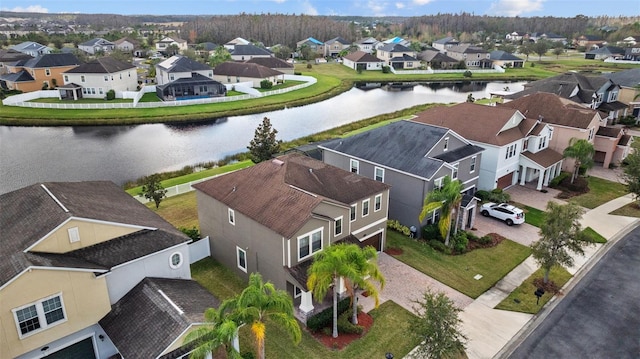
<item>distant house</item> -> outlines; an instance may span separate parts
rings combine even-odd
[[[353,44],[341,37],[336,37],[325,42],[325,56],[336,57],[344,50],[349,48]]]
[[[455,180],[460,180],[463,185],[464,204],[459,214],[460,228],[465,229],[472,228],[475,217],[476,201],[473,196],[477,190],[477,186],[481,165],[481,153],[484,149],[474,145],[453,131],[444,128],[411,121],[403,120],[349,137],[330,141],[319,145],[324,162],[391,185],[389,197],[389,218],[398,220],[405,226],[419,228],[424,224],[419,222],[418,218],[423,206],[424,200],[428,193],[441,186],[445,175]],[[424,223],[436,223],[440,213],[434,212]]]
[[[372,247],[381,252],[386,246],[386,228],[389,193],[389,185],[338,168],[300,154],[290,154],[259,163],[254,166],[217,177],[195,185],[199,221],[202,234],[209,237],[212,257],[242,278],[247,279],[250,273],[260,272],[265,280],[272,282],[277,289],[286,290],[293,299],[297,314],[305,320],[317,306],[307,285],[307,270],[313,261],[314,254],[322,251],[335,243],[344,242]],[[341,285],[336,290],[341,293],[345,293],[345,287]]]
[[[515,31],[506,35],[505,38],[508,41],[512,42],[521,41],[527,37],[527,33],[525,32],[519,31]]]
[[[518,57],[510,53],[500,50],[496,50],[489,53],[489,58],[493,63],[495,65],[503,67],[520,68],[524,67],[525,60]]]
[[[603,38],[597,35],[579,35],[574,41],[575,46],[583,47],[588,50],[599,48],[605,43],[606,43]]]
[[[78,66],[63,73],[64,85],[57,88],[61,93],[61,98],[67,98],[76,100],[80,98],[105,98],[107,92],[111,90],[115,91],[117,98],[124,91],[136,91],[138,86],[136,67],[132,64],[123,62],[110,57],[103,57]]]
[[[397,44],[408,47],[411,45],[411,42],[401,37],[395,37],[381,41],[377,47],[379,47],[383,46],[387,44]]]
[[[274,56],[270,51],[262,47],[256,46],[252,44],[243,45],[237,44],[231,52],[231,58],[236,61],[245,61],[250,60],[254,58],[266,58]]]
[[[133,53],[135,49],[139,48],[139,42],[136,40],[131,39],[127,37],[125,37],[114,41],[115,47],[118,50],[127,53]]]
[[[161,52],[166,55],[170,46],[176,46],[179,52],[187,50],[188,46],[187,41],[182,39],[175,36],[166,36],[155,44],[156,50]],[[167,55],[177,55],[172,53]]]
[[[620,43],[621,43],[628,46],[636,46],[634,45],[640,44],[640,35],[636,35],[632,36],[629,36],[623,39]]]
[[[640,61],[640,46],[633,46],[635,47],[631,47],[625,48],[625,52],[623,58],[622,57],[623,60],[634,61]]]
[[[433,69],[450,69],[455,68],[459,65],[459,61],[435,49],[428,49],[419,53],[417,57],[424,63],[429,67]]]
[[[7,73],[0,76],[0,86],[6,89],[28,92],[36,91],[44,89],[52,89],[63,84],[63,73],[74,68],[80,64],[79,60],[72,54],[59,53],[61,54],[50,54],[40,55],[31,59],[24,59],[7,66]]]
[[[627,115],[631,115],[640,120],[640,102],[638,100],[640,93],[640,68],[636,68],[612,73],[603,73],[602,76],[612,81],[620,86],[618,100],[628,106]]]
[[[231,84],[243,82],[252,82],[252,87],[259,88],[261,81],[268,80],[274,84],[284,81],[284,74],[281,72],[255,63],[239,62],[225,62],[217,65],[213,70],[213,78],[218,81],[224,84]]]
[[[604,47],[597,48],[586,52],[584,56],[585,59],[589,59],[602,60],[609,58],[620,59],[624,57],[625,53],[625,49],[619,47],[613,46],[602,46]]]
[[[452,37],[446,37],[437,40],[432,43],[432,47],[438,50],[443,52],[450,48],[454,46],[458,46],[460,43],[459,41]]]
[[[6,74],[8,71],[7,66],[12,65],[21,60],[27,60],[33,58],[33,56],[23,53],[13,49],[0,49],[0,75]]]
[[[213,55],[215,51],[219,45],[216,44],[211,42],[202,42],[204,43],[200,43],[195,46],[195,51],[197,55],[202,56],[206,58],[208,58]]]
[[[299,41],[296,44],[296,48],[298,52],[303,47],[308,47],[311,51],[317,55],[322,56],[324,56],[325,50],[325,46],[324,42],[318,40],[312,37],[309,37],[309,38]]]
[[[549,140],[552,135],[552,131],[549,125],[527,117],[518,110],[505,107],[488,106],[466,102],[452,106],[438,106],[420,113],[412,120],[450,129],[472,143],[485,149],[479,169],[478,189],[486,190],[501,189],[517,184],[523,185],[528,182],[534,182],[538,190],[549,185],[549,181],[561,173],[563,155],[549,147]]]
[[[225,96],[226,92],[226,88],[220,82],[215,80],[213,74],[213,69],[207,65],[195,61],[181,55],[177,55],[163,61],[156,65],[156,92],[159,98],[166,100],[178,100]]]
[[[10,47],[12,49],[31,56],[36,57],[40,55],[50,54],[54,50],[47,46],[31,41],[27,41]]]
[[[529,35],[529,37],[530,41],[535,42],[536,42],[542,39],[552,42],[559,42],[563,44],[567,44],[567,38],[563,36],[556,34],[552,32],[534,32]]]
[[[252,43],[244,38],[238,37],[229,41],[222,45],[230,52],[232,52],[235,48],[236,45],[248,45]]]
[[[88,41],[82,43],[78,45],[79,49],[91,55],[94,55],[99,53],[103,54],[107,54],[111,52],[115,49],[116,45],[112,42],[101,38],[95,38]]]
[[[246,63],[250,63],[255,64],[269,68],[283,73],[284,74],[289,74],[293,75],[295,71],[293,64],[278,58],[274,57],[255,57],[251,59],[246,61]]]
[[[357,41],[355,44],[361,52],[370,53],[374,52],[379,41],[372,37],[368,37]]]
[[[490,53],[482,48],[466,43],[448,47],[444,51],[445,54],[459,61],[464,62],[467,68],[478,68],[482,69],[487,68],[492,68],[493,64],[490,58]]]
[[[361,51],[357,51],[347,55],[343,57],[343,65],[344,65],[354,70],[382,70],[382,66],[384,63],[382,60],[368,53]]]
[[[404,45],[390,43],[392,44],[386,44],[376,50],[376,57],[381,60],[384,61],[385,65],[391,66],[396,69],[412,69],[420,67],[420,62],[416,57],[416,52]]]

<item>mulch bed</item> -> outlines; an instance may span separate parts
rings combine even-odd
[[[393,256],[397,255],[401,255],[403,252],[404,251],[400,248],[390,247],[383,251],[388,254]]]
[[[363,334],[351,334],[339,333],[339,336],[337,338],[333,338],[331,334],[327,335],[320,331],[316,333],[312,333],[312,336],[326,347],[333,350],[342,350],[351,343],[356,340],[364,336],[369,330],[373,324],[373,318],[368,314],[361,311],[358,315],[358,325],[364,327]]]
[[[545,293],[550,293],[554,295],[558,294],[562,294],[560,289],[561,289],[556,283],[551,280],[550,280],[545,284],[544,282],[544,278],[535,278],[533,282],[533,283],[536,288],[540,288],[544,289]]]
[[[485,244],[483,244],[470,240],[469,241],[467,247],[467,251],[470,251],[475,249],[486,248],[495,247],[501,242],[506,239],[506,238],[496,233],[490,233],[485,236],[490,237],[491,241]]]

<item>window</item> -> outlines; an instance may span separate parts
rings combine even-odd
[[[85,76],[83,75],[81,75],[81,82],[85,82]]]
[[[375,167],[374,174],[374,178],[375,180],[380,182],[384,182],[384,172],[385,172],[383,168]]]
[[[178,252],[175,252],[170,255],[169,260],[169,264],[172,269],[176,269],[180,268],[183,262],[183,260],[182,253]]]
[[[512,157],[516,154],[517,148],[517,144],[513,144],[509,146],[506,149],[505,159],[508,159]]]
[[[51,74],[51,72],[49,68],[46,68],[45,70],[45,74],[46,76],[50,76]]]
[[[170,77],[170,81],[174,81],[175,77],[174,74],[170,74],[169,79]]]
[[[71,243],[79,242],[80,240],[78,227],[68,228],[68,234],[70,242]]]
[[[359,163],[357,160],[351,159],[350,162],[350,172],[358,174],[359,172]]]
[[[66,319],[61,295],[57,294],[37,302],[13,310],[16,323],[19,333],[20,339],[32,333],[42,330],[62,322]]]
[[[69,80],[68,75],[64,75],[64,81],[65,83],[69,82]]]
[[[302,293],[302,289],[296,286],[294,286],[294,298],[296,298],[301,297]]]
[[[434,180],[434,189],[441,189],[443,185],[443,178],[441,177]]]
[[[476,163],[477,156],[473,156],[471,157],[470,168],[470,173],[473,173],[475,171]]]
[[[302,236],[298,237],[299,259],[300,260],[308,257],[314,253],[320,251],[322,248],[322,233],[323,229],[321,228],[317,230],[309,233]]]
[[[453,163],[452,178],[454,180],[458,178],[458,173],[459,163],[455,163],[454,165]]]
[[[239,247],[235,247],[237,248],[237,267],[246,273],[247,271],[246,252],[246,251]]]
[[[357,206],[357,204],[352,204],[350,208],[350,222],[352,222],[356,220]]]
[[[594,131],[595,132],[593,127],[589,129],[589,133],[588,138],[589,141],[593,139],[594,135]]]
[[[342,217],[335,218],[334,227],[334,236],[338,236],[342,234],[342,225],[343,217],[341,216]]]
[[[448,150],[449,141],[449,137],[447,137],[444,139],[443,150],[446,151]]]
[[[106,83],[109,79],[109,76],[107,75],[104,76],[104,80]]]
[[[368,216],[369,212],[369,207],[370,201],[369,199],[362,201],[362,217],[364,217]]]
[[[382,194],[378,194],[380,195],[376,195],[374,199],[374,211],[376,212],[381,210],[382,206]]]
[[[539,143],[538,149],[541,149],[546,147],[546,136],[540,138]]]
[[[230,224],[235,225],[235,214],[234,210],[229,208],[228,211],[228,219]]]

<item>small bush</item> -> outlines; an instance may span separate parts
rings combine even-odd
[[[339,333],[354,334],[362,334],[364,329],[363,326],[351,324],[351,319],[353,312],[352,308],[351,308],[339,315],[337,324]]]
[[[490,192],[488,200],[492,202],[501,203],[509,202],[511,198],[509,194],[503,191],[502,189],[497,188],[495,189],[494,189]]]
[[[410,236],[410,228],[401,224],[398,220],[388,220],[387,223],[387,227],[390,229],[403,234],[406,236]]]
[[[463,231],[459,231],[456,235],[451,237],[450,239],[451,241],[451,245],[455,253],[460,254],[465,253],[467,250],[467,246],[469,241],[467,237],[467,233]]]
[[[255,354],[252,352],[246,352],[241,355],[242,359],[255,359]]]
[[[306,68],[308,69],[312,69],[312,64],[308,63],[310,64],[307,64]]]
[[[300,72],[294,72],[294,75],[302,75],[302,73]]]
[[[312,316],[307,319],[307,327],[312,331],[317,332],[328,326],[332,324],[333,318],[333,307],[329,307],[324,310]],[[338,302],[338,316],[339,316],[350,308],[351,302],[349,297],[348,297]]]
[[[273,82],[270,81],[266,79],[260,82],[260,88],[263,89],[271,89],[273,86]]]
[[[466,232],[467,239],[470,241],[478,242],[479,238],[478,236],[471,232]]]
[[[437,224],[430,224],[423,226],[422,232],[423,234],[423,238],[427,240],[435,240],[442,241],[443,239],[440,233],[440,231]]]
[[[389,66],[383,66],[382,69],[382,73],[386,74],[391,72]]]
[[[482,201],[488,201],[488,200],[490,196],[490,192],[485,190],[479,190],[473,195],[478,198]]]
[[[570,176],[570,173],[566,172],[561,172],[558,176],[554,178],[549,182],[549,186],[552,188],[554,188],[558,187],[560,183]]]
[[[447,254],[451,254],[451,248],[447,247],[444,243],[438,240],[431,239],[426,243],[430,246],[437,251]]]
[[[619,119],[619,123],[626,126],[632,126],[636,125],[637,120],[634,116],[630,115],[622,117]]]
[[[106,98],[108,101],[116,99],[115,98],[115,91],[113,90],[108,90],[106,94]]]
[[[465,78],[469,78],[472,77],[472,72],[468,70],[464,72],[463,75]]]
[[[195,226],[193,228],[189,229],[188,229],[184,227],[180,227],[179,229],[190,238],[195,242],[201,239],[201,236],[199,231]]]

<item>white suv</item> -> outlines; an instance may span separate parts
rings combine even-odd
[[[512,205],[505,203],[498,204],[491,202],[482,205],[480,210],[482,215],[486,217],[490,216],[504,221],[507,225],[520,224],[525,222],[524,212],[520,209]]]

